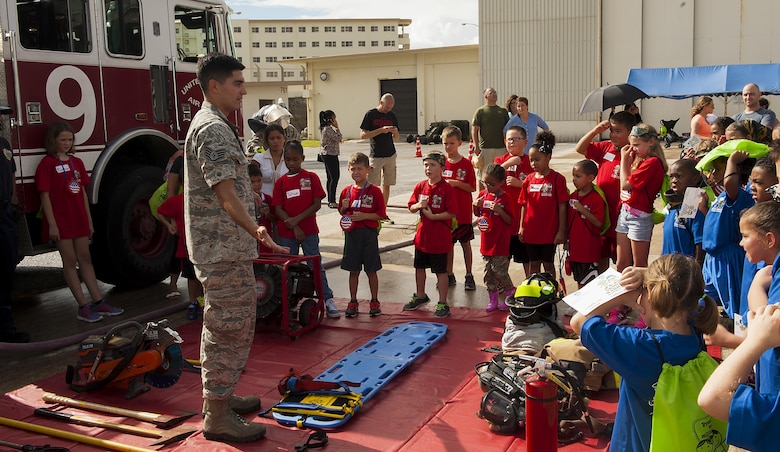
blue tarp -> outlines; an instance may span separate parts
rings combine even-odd
[[[780,94],[780,64],[744,64],[742,65],[728,65],[670,68],[646,68],[630,69],[627,82],[643,91],[650,97],[661,97],[679,99],[705,95],[714,96],[741,93],[744,86],[749,83],[756,83],[764,94]]]

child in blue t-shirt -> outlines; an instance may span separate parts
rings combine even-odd
[[[743,210],[751,207],[755,204],[749,193],[742,187],[745,182],[738,168],[739,164],[747,159],[748,153],[736,150],[727,160],[724,176],[720,176],[721,171],[716,170],[706,173],[710,183],[716,183],[722,178],[725,189],[717,197],[711,206],[705,218],[702,246],[703,250],[707,253],[702,270],[706,285],[705,294],[717,300],[723,307],[729,317],[733,318],[740,294],[741,282],[745,252],[740,246],[739,217]],[[714,164],[715,168],[722,168],[722,165]]]
[[[716,368],[699,394],[698,403],[705,412],[714,418],[728,421],[726,440],[728,444],[751,451],[768,451],[777,449],[777,440],[776,433],[780,428],[780,397],[777,393],[763,395],[745,383],[757,358],[764,351],[773,347],[780,347],[780,311],[776,305],[768,305],[748,314],[748,333],[745,341]]]
[[[756,205],[745,212],[740,219],[740,227],[742,235],[741,245],[744,247],[747,259],[752,263],[762,262],[772,263],[772,267],[765,267],[757,272],[748,295],[749,310],[754,311],[760,307],[772,303],[780,302],[780,203],[772,202],[764,202]],[[756,387],[760,394],[772,395],[780,393],[780,349],[772,348],[762,354],[756,366]]]
[[[680,159],[670,166],[670,189],[666,195],[668,201],[666,214],[663,229],[663,239],[662,254],[682,254],[693,258],[701,265],[704,261],[704,253],[701,246],[705,216],[708,206],[708,198],[703,192],[694,218],[679,218],[683,198],[688,187],[700,187],[703,183],[701,174],[695,169],[696,161],[691,159]]]
[[[580,336],[583,345],[621,376],[618,405],[610,447],[614,451],[648,451],[650,446],[652,419],[652,407],[656,386],[664,364],[682,365],[695,358],[703,348],[702,333],[709,334],[714,332],[718,322],[717,305],[711,297],[703,296],[704,284],[699,265],[692,259],[678,254],[662,256],[646,268],[626,267],[620,281],[628,292],[600,306],[586,316],[578,313],[571,319],[571,326]],[[639,311],[649,328],[643,329],[606,323],[605,317],[611,309],[625,304]]]

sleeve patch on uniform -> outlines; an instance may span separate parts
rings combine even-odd
[[[205,149],[204,155],[206,159],[213,162],[223,160],[225,159],[227,154],[225,150],[213,149]]]

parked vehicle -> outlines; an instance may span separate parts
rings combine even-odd
[[[466,120],[455,120],[451,121],[442,121],[432,122],[423,135],[409,134],[406,138],[407,143],[414,143],[419,136],[421,144],[439,144],[443,141],[441,135],[444,128],[450,125],[455,125],[461,129],[462,137],[463,141],[468,141],[470,137],[470,123]]]
[[[204,100],[195,75],[198,55],[216,51],[233,54],[229,9],[223,0],[19,0],[0,3],[0,25],[5,41],[2,47],[4,62],[0,71],[0,102],[16,110],[10,120],[9,137],[16,162],[20,204],[24,212],[20,230],[20,254],[29,255],[54,249],[40,234],[40,199],[34,183],[35,170],[43,155],[45,130],[53,121],[67,121],[75,131],[75,147],[92,178],[87,192],[91,202],[95,232],[91,250],[98,279],[112,284],[136,286],[158,282],[167,276],[169,259],[175,247],[166,230],[149,212],[148,198],[161,183],[170,157],[182,148],[189,123]],[[238,113],[230,119],[240,126]]]

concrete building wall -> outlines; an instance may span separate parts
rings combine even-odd
[[[589,129],[600,116],[594,113],[578,114],[579,106],[589,91],[608,84],[625,83],[630,68],[693,66],[724,64],[772,63],[780,62],[780,27],[770,18],[777,5],[773,0],[702,0],[681,2],[677,0],[551,0],[543,2],[524,0],[481,0],[479,4],[481,85],[497,87],[500,100],[513,92],[530,98],[530,110],[546,119],[561,140],[576,139]],[[678,133],[687,132],[690,109],[698,98],[682,100],[649,99],[638,102],[644,120],[658,127],[660,119],[682,118],[676,129]],[[716,114],[733,114],[745,107],[733,100],[727,104],[720,97],[716,102]],[[780,102],[770,95],[770,103]]]

